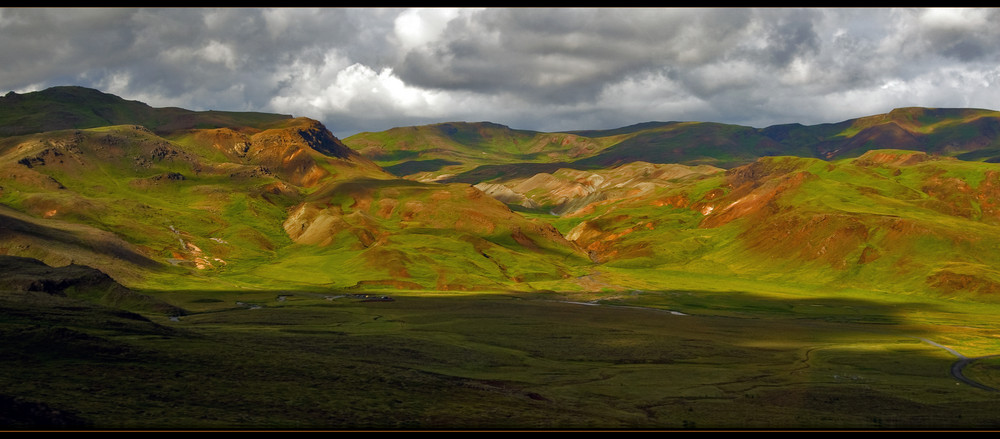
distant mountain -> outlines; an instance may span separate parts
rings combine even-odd
[[[870,150],[892,148],[913,150],[977,161],[1000,161],[1000,112],[980,109],[938,109],[913,107],[897,109],[885,114],[852,119],[837,123],[813,125],[788,124],[759,128],[709,122],[648,122],[610,130],[589,130],[560,133],[543,133],[512,130],[501,125],[485,123],[465,125],[482,132],[520,133],[520,137],[509,135],[493,135],[490,142],[483,141],[484,136],[448,135],[444,129],[455,124],[400,128],[378,133],[364,133],[345,139],[345,143],[383,166],[390,165],[411,178],[477,183],[513,173],[520,177],[531,177],[530,170],[550,173],[560,168],[591,170],[633,162],[670,163],[693,165],[703,164],[727,168],[748,164],[761,157],[787,155],[826,159],[856,157]],[[513,148],[527,145],[527,139],[551,139],[547,154],[519,155],[508,154]],[[557,144],[563,145],[565,153],[558,153],[553,147]],[[436,165],[420,167],[421,163]]]
[[[707,122],[651,122],[618,129],[553,133],[517,130],[499,124],[454,122],[360,134],[341,142],[316,120],[280,115],[159,109],[76,86],[0,98],[0,220],[0,254],[34,258],[51,267],[86,265],[107,274],[127,288],[155,290],[277,287],[325,289],[519,290],[592,288],[584,278],[597,267],[615,271],[622,281],[642,284],[666,271],[806,284],[917,291],[992,301],[1000,291],[996,235],[1000,237],[1000,169],[993,163],[1000,154],[1000,114],[990,110],[908,108],[833,124],[772,126],[763,129]]]
[[[992,269],[1000,260],[994,249],[1000,221],[995,200],[1000,199],[997,162],[1000,142],[1000,112],[977,109],[900,108],[884,114],[813,126],[790,124],[758,128],[705,122],[652,122],[611,130],[576,131],[571,134],[591,138],[605,146],[571,160],[484,163],[456,175],[438,175],[441,181],[467,182],[516,209],[531,213],[557,215],[550,221],[600,265],[636,270],[674,270],[775,279],[784,282],[825,283],[891,290],[931,291],[981,300],[1000,300],[1000,273]],[[479,148],[492,155],[492,146],[481,142],[463,145],[470,157]],[[411,131],[419,134],[427,127],[413,127]]]
[[[290,120],[290,115],[244,112],[206,111],[199,112],[177,108],[154,108],[142,102],[125,100],[117,96],[78,86],[59,86],[40,91],[21,94],[10,92],[0,98],[0,136],[19,135],[67,129],[82,129],[125,124],[140,125],[158,133],[197,128],[249,127],[264,128],[270,124]]]
[[[574,134],[562,133],[548,133],[512,129],[506,126],[487,122],[470,123],[464,122],[450,122],[423,126],[394,128],[380,133],[360,133],[345,139],[345,144],[399,176],[414,175],[416,179],[429,180],[440,179],[445,174],[454,174],[468,171],[477,166],[513,163],[542,163],[563,162],[589,156],[607,146],[607,142]]]
[[[843,157],[857,157],[870,150],[890,148],[913,150],[980,161],[996,161],[1000,153],[1000,112],[982,109],[909,107],[896,109],[888,113],[852,119],[838,123],[804,126],[795,124],[774,126],[762,129],[761,133],[787,147],[802,146],[809,148],[814,157],[828,159]]]
[[[595,138],[608,137],[631,134],[643,131],[665,127],[682,123],[677,121],[669,122],[663,122],[651,121],[631,125],[624,127],[612,129],[598,130],[589,130],[565,131],[565,133],[573,134],[581,136]]]

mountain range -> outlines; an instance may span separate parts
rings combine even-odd
[[[998,160],[1000,153],[1000,112],[975,109],[905,108],[836,123],[807,126],[794,124],[757,128],[706,122],[649,122],[616,129],[549,133],[512,129],[499,124],[454,122],[358,134],[340,141],[318,121],[284,115],[157,108],[82,87],[56,87],[44,91],[0,97],[0,195],[4,254],[36,258],[54,266],[80,264],[99,268],[127,286],[156,287],[183,283],[245,286],[289,282],[328,288],[391,288],[437,290],[586,289],[576,280],[603,266],[642,286],[668,272],[694,272],[780,281],[991,297],[1000,287],[996,263]]]
[[[830,124],[751,127],[708,122],[648,122],[610,130],[536,132],[485,122],[447,122],[337,138],[320,121],[291,115],[157,108],[88,88],[69,86],[0,97],[0,367],[0,427],[194,428],[683,428],[996,427],[996,312],[1000,289],[1000,112],[977,109],[905,108]]]

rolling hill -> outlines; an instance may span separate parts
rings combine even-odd
[[[395,175],[430,181],[445,179],[454,174],[468,171],[478,166],[511,163],[542,163],[563,162],[591,155],[607,146],[607,140],[565,133],[548,133],[524,130],[515,130],[503,125],[487,122],[470,123],[466,122],[451,122],[417,127],[399,127],[376,133],[359,133],[345,140],[349,145],[363,156],[376,162]]]
[[[280,115],[160,109],[81,87],[58,87],[40,92],[5,96],[0,103],[5,136],[0,138],[3,254],[35,257],[53,265],[80,263],[100,269],[127,285],[153,287],[176,284],[245,286],[292,282],[311,287],[440,290],[588,288],[577,280],[599,264],[645,280],[650,269],[711,273],[739,277],[971,295],[1000,288],[990,248],[995,225],[992,152],[997,146],[997,112],[984,110],[908,108],[833,124],[773,126],[761,129],[705,122],[651,122],[618,129],[552,133],[518,130],[492,123],[447,123],[360,134],[341,142],[316,120]]]
[[[398,175],[475,184],[503,176],[529,177],[538,172],[550,173],[562,168],[593,170],[629,163],[635,161],[697,165],[703,164],[726,168],[748,164],[760,157],[785,155],[826,159],[856,157],[875,149],[907,149],[977,161],[1000,161],[1000,113],[991,110],[910,107],[897,109],[885,114],[869,116],[834,123],[814,125],[788,124],[760,128],[709,122],[648,122],[610,130],[587,130],[562,133],[541,133],[512,130],[493,124],[445,124],[399,128],[379,133],[362,133],[345,139],[345,144],[360,151],[381,165],[394,166]],[[502,155],[530,139],[561,138],[567,154],[538,154],[517,156]],[[462,129],[449,136],[443,128],[463,125],[465,132],[493,132],[502,127],[505,133],[522,133],[520,138],[510,135],[477,136],[461,135]]]
[[[569,275],[565,264],[529,263],[552,252],[565,257],[579,252],[548,225],[513,214],[506,206],[465,185],[422,184],[396,178],[344,145],[316,120],[283,116],[156,109],[91,90],[63,87],[4,98],[0,112],[19,127],[59,127],[53,130],[0,137],[0,200],[8,211],[2,231],[10,237],[0,248],[5,254],[37,257],[53,265],[77,262],[98,268],[133,286],[171,285],[182,279],[199,282],[247,285],[291,281],[338,288],[359,285],[405,285],[412,288],[478,288],[516,282],[524,277],[560,279]]]
[[[761,158],[751,164],[712,174],[694,174],[687,180],[674,181],[577,206],[558,221],[567,238],[589,251],[593,259],[611,267],[634,269],[636,274],[659,270],[767,280],[779,283],[811,284],[819,288],[855,287],[906,294],[922,292],[976,300],[997,301],[1000,290],[996,237],[1000,223],[997,207],[1000,168],[988,163],[972,162],[902,150],[873,150],[857,158],[832,161],[784,156]]]
[[[159,133],[198,128],[246,127],[250,126],[260,128],[270,123],[288,120],[292,116],[266,113],[211,111],[199,112],[177,108],[154,108],[142,102],[130,101],[97,90],[76,86],[57,86],[38,92],[21,94],[10,92],[0,98],[0,136],[22,135],[57,130],[92,128],[116,125],[140,125]]]
[[[263,429],[626,428],[980,428],[997,426],[995,389],[1000,388],[996,315],[1000,292],[1000,174],[995,111],[912,108],[831,124],[774,126],[761,129],[708,122],[649,122],[611,130],[541,133],[489,123],[446,123],[363,134],[341,141],[316,120],[284,115],[155,108],[78,86],[0,97],[0,369],[0,428],[259,428]]]

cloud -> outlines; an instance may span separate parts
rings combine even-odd
[[[415,48],[423,46],[440,38],[450,21],[458,17],[461,11],[454,8],[418,8],[404,11],[397,16],[393,22],[394,28],[395,43],[400,51],[404,53]]]
[[[0,8],[0,87],[21,92],[66,84],[90,86],[156,106],[178,106],[197,110],[272,111],[320,119],[339,136],[397,126],[455,120],[488,120],[524,129],[561,130],[616,127],[649,120],[708,120],[757,126],[791,122],[822,123],[882,112],[901,106],[971,106],[989,108],[1000,98],[998,74],[1000,63],[1000,9],[630,8],[295,8],[145,9],[123,8]]]
[[[310,108],[319,113],[339,113],[353,111],[363,112],[372,117],[389,117],[396,114],[412,116],[433,113],[436,108],[445,108],[437,104],[442,93],[406,86],[388,67],[378,71],[358,63],[346,65],[348,61],[331,54],[326,63],[316,66],[294,66],[295,76],[286,78],[281,81],[288,84],[284,93],[271,98],[271,106],[280,110],[292,110]]]

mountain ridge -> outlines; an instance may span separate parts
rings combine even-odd
[[[55,130],[93,128],[102,126],[131,124],[144,126],[155,132],[166,132],[205,126],[221,127],[250,125],[256,127],[263,127],[270,123],[291,119],[291,115],[252,112],[194,111],[173,107],[155,108],[138,101],[128,100],[90,88],[78,86],[58,86],[39,91],[20,94],[12,91],[0,98],[0,136],[22,135]]]
[[[380,143],[380,154],[370,154],[361,146],[372,139],[391,137],[390,132],[360,134],[346,138],[344,143],[384,166],[392,166],[400,170],[397,175],[426,180],[456,181],[478,183],[476,175],[490,174],[489,168],[524,163],[562,163],[562,166],[580,170],[611,166],[636,161],[656,163],[705,164],[727,168],[748,164],[760,156],[791,155],[829,159],[858,156],[869,150],[901,148],[948,155],[960,155],[969,160],[1000,161],[1000,112],[985,109],[961,108],[902,107],[883,114],[865,116],[832,123],[809,125],[790,123],[761,128],[713,122],[645,122],[609,130],[583,130],[549,133],[553,135],[572,135],[590,139],[593,143],[571,155],[526,157],[521,160],[492,160],[488,164],[474,157],[463,160],[461,155],[447,154],[432,148],[420,150],[394,148],[392,141]],[[420,137],[412,138],[415,133],[430,131],[440,124],[394,128],[411,132],[408,144],[421,143]],[[463,146],[471,151],[464,156],[495,153],[486,144],[470,143]],[[424,144],[430,145],[436,141],[426,140]],[[437,139],[440,134],[426,134]],[[424,168],[416,164],[427,163]]]
[[[0,424],[14,427],[155,428],[601,428],[979,428],[996,425],[997,312],[1000,300],[1000,175],[990,113],[907,110],[888,116],[817,127],[792,124],[768,128],[767,135],[748,127],[692,122],[637,124],[597,138],[513,130],[498,124],[448,124],[409,131],[437,141],[425,146],[417,136],[383,137],[392,161],[364,157],[314,119],[269,115],[168,110],[149,118],[142,106],[112,100],[111,116],[84,126],[0,137],[0,360]],[[66,114],[16,111],[3,104],[0,116],[27,126]],[[69,113],[76,122],[101,103],[77,102]]]
[[[17,238],[0,248],[5,254],[44,257],[48,262],[81,260],[133,284],[162,285],[184,272],[201,282],[299,282],[311,286],[445,290],[580,288],[587,272],[597,265],[643,277],[646,269],[694,270],[825,283],[847,278],[882,284],[871,273],[890,269],[878,261],[898,260],[899,248],[923,255],[913,268],[892,270],[929,281],[918,288],[938,290],[964,285],[987,290],[1000,275],[974,265],[992,261],[987,250],[979,260],[949,250],[947,241],[977,248],[960,229],[964,226],[991,233],[997,207],[990,203],[995,174],[988,162],[995,147],[997,112],[978,109],[902,108],[889,113],[812,126],[789,124],[761,129],[708,122],[647,122],[612,130],[581,131],[599,137],[520,130],[489,122],[449,122],[369,134],[363,139],[399,169],[433,159],[445,166],[400,178],[379,167],[386,164],[350,138],[341,142],[319,121],[282,115],[171,111],[147,118],[147,105],[101,94],[95,103],[76,103],[78,110],[109,102],[139,112],[113,120],[150,123],[62,129],[0,138],[0,202],[12,210],[5,233]],[[101,253],[86,252],[65,233],[83,227],[109,234]],[[770,236],[790,228],[814,230],[789,241]],[[926,255],[912,247],[911,240],[937,242]],[[883,239],[895,229],[908,230],[895,245]],[[853,244],[823,244],[826,231]],[[766,274],[776,266],[799,267],[795,273]],[[786,247],[789,242],[817,248],[809,251]],[[0,107],[0,114],[16,114],[8,107]],[[958,160],[976,154],[981,161]],[[26,250],[31,244],[51,251]],[[115,256],[127,249],[130,258]]]
[[[148,106],[85,90],[103,100],[141,112],[105,123],[138,122],[56,130],[0,138],[0,203],[27,217],[8,228],[17,239],[0,244],[0,253],[43,257],[49,264],[81,259],[131,285],[158,285],[175,281],[183,272],[206,283],[223,277],[253,284],[265,279],[335,287],[392,284],[402,278],[414,278],[405,285],[444,289],[480,289],[530,278],[562,278],[569,275],[565,263],[543,264],[550,253],[583,260],[578,251],[550,226],[518,216],[503,204],[466,185],[423,184],[396,178],[343,144],[322,123],[308,118],[234,113],[221,119],[217,113],[170,111],[147,119]],[[40,238],[29,236],[56,221],[82,225],[109,235],[87,245],[108,249],[94,253],[56,243],[70,238],[58,228]],[[157,261],[153,266],[123,260],[110,242],[125,242],[137,261]],[[354,267],[304,278],[298,273],[340,264]],[[37,119],[60,118],[59,112],[47,112]],[[4,105],[0,114],[17,113]],[[82,103],[76,108],[90,108],[98,104]],[[33,245],[50,250],[44,253],[31,249]],[[413,257],[417,248],[426,256]]]

